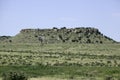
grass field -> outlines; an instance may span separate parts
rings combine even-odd
[[[2,44],[1,42],[0,47],[0,76],[2,76],[2,73],[10,71],[22,71],[26,73],[29,76],[30,80],[107,80],[107,77],[111,77],[109,78],[116,80],[120,80],[120,44],[82,44],[74,43],[68,44],[70,43],[60,44],[62,43],[54,44],[45,44],[43,45],[35,43],[27,44],[29,43],[21,44],[10,44],[12,43],[6,44]]]

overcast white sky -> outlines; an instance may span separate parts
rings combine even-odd
[[[9,35],[13,36],[17,34],[21,29],[30,28],[48,28],[57,27],[59,28],[64,26],[68,28],[81,27],[93,27],[97,28],[105,35],[112,38],[117,41],[120,41],[120,0],[0,0],[0,36],[5,35]]]

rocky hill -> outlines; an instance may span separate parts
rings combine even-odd
[[[68,29],[65,27],[61,27],[63,28],[59,29],[55,27],[52,28],[54,29],[22,29],[20,32],[20,33],[13,37],[3,41],[14,43],[101,43],[99,44],[106,43],[113,43],[116,42],[112,39],[102,34],[98,29],[89,27],[85,28],[84,27],[72,28]]]

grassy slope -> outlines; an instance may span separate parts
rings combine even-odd
[[[27,44],[1,44],[0,47],[0,74],[7,71],[22,71],[26,72],[29,76],[52,76],[59,76],[64,78],[68,78],[87,77],[93,77],[97,78],[98,77],[103,79],[106,75],[117,77],[115,78],[119,78],[120,72],[120,67],[118,66],[120,63],[120,44],[72,44],[74,43],[68,44],[43,44],[45,45],[38,44],[32,43],[34,44],[29,44],[25,43]],[[105,65],[104,66],[100,66],[94,65],[96,66],[85,65],[86,63],[90,63],[93,62],[97,62],[105,63]],[[61,65],[57,66],[53,65],[55,63],[64,63]],[[74,63],[78,63],[83,64],[82,66],[74,64]],[[115,61],[117,62],[117,66],[115,66]],[[69,63],[73,63],[73,65],[69,65]],[[3,64],[1,62],[7,62]],[[16,63],[16,64],[14,63],[15,61]],[[28,56],[29,58],[26,57]],[[29,63],[30,65],[27,64]],[[20,57],[21,56],[23,57]],[[102,62],[101,61],[102,59]],[[111,63],[108,63],[109,62]]]
[[[97,29],[88,27],[89,28],[79,28],[63,29],[22,29],[20,32],[20,33],[13,37],[7,40],[9,42],[11,41],[13,43],[40,43],[39,38],[38,40],[39,36],[45,37],[44,38],[43,42],[46,43],[69,43],[73,42],[74,44],[74,42],[79,43],[102,43],[100,44],[105,43],[114,43],[115,41],[108,37],[104,35]]]

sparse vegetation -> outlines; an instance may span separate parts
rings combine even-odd
[[[52,28],[54,29],[22,29],[20,32],[20,33],[13,37],[0,37],[0,42],[21,43],[38,43],[40,42],[39,39],[41,35],[43,39],[44,36],[44,41],[41,42],[48,43],[73,43],[71,42],[76,43],[90,43],[94,44],[98,43],[96,44],[109,43],[113,43],[117,42],[112,39],[102,34],[98,29],[94,28],[87,27],[87,28],[82,27],[78,28],[74,28],[68,29],[65,27],[61,27],[63,28],[59,29],[55,27]]]
[[[1,43],[0,44],[0,78],[5,72],[4,80],[10,79],[11,74],[12,75],[17,75],[17,80],[19,80],[19,74],[21,77],[21,75],[25,77],[25,79],[24,80],[28,78],[23,75],[24,74],[18,73],[22,71],[23,71],[29,76],[27,77],[32,79],[35,78],[41,79],[45,77],[49,77],[53,80],[58,80],[56,79],[63,80],[92,80],[119,80],[120,78],[120,55],[119,53],[120,49],[120,44],[116,44],[114,40],[106,38],[96,29],[92,28],[82,28],[68,29],[64,27],[60,29],[53,27],[54,31],[51,29],[47,29],[43,30],[39,29],[25,29],[21,30],[20,34],[16,35],[15,37],[9,38]],[[40,36],[44,36],[44,41],[40,42],[38,37]],[[45,45],[40,45],[43,44]],[[13,72],[8,72],[11,71]]]
[[[3,75],[3,79],[1,80],[28,80],[26,75],[22,72],[15,72],[11,71],[9,72],[3,73],[2,77]]]
[[[80,77],[95,79],[98,77],[102,80],[107,78],[107,75],[114,77],[116,79],[118,79],[120,74],[120,58],[119,49],[120,45],[118,44],[78,44],[74,43],[68,44],[67,43],[61,44],[62,43],[56,44],[49,44],[41,45],[34,43],[19,44],[15,44],[9,43],[11,44],[1,44],[0,47],[0,74],[10,70],[15,71],[25,71],[29,76],[30,77],[52,76],[56,75],[60,76],[64,78],[68,78],[69,79],[74,78],[76,79]]]

